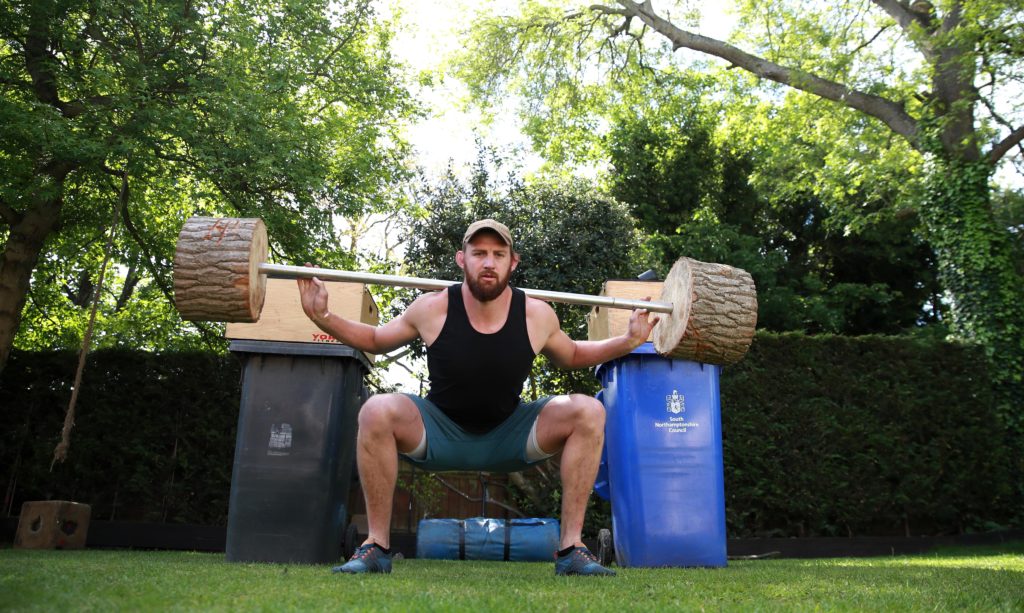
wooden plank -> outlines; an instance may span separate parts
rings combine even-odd
[[[338,343],[336,339],[320,330],[303,312],[296,281],[292,279],[267,279],[266,296],[260,320],[255,323],[227,323],[225,337],[232,339],[265,340],[316,343]],[[379,313],[373,298],[363,284],[339,282],[326,282],[329,294],[328,307],[331,312],[348,319],[374,325],[379,324]],[[374,358],[373,354],[364,354],[372,364]]]
[[[588,315],[588,340],[602,340],[622,335],[627,331],[631,311],[622,309],[611,309],[603,307],[594,307]],[[642,300],[648,297],[656,302],[662,294],[663,281],[621,280],[609,280],[604,283],[600,295],[637,300]],[[646,340],[651,341],[654,333]]]

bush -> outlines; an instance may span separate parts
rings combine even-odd
[[[76,419],[67,460],[50,470],[53,450],[59,439],[78,355],[71,352],[13,352],[0,380],[0,465],[10,467],[5,509],[16,515],[23,500],[67,499],[91,504],[93,519],[180,522],[225,525],[239,403],[239,367],[235,358],[204,353],[155,354],[122,350],[102,350],[90,354],[76,408]]]
[[[1007,436],[995,413],[982,351],[979,347],[893,337],[843,337],[758,334],[747,358],[723,371],[721,383],[727,514],[732,535],[778,535],[929,534],[970,531],[990,522],[1008,522],[1013,512]]]
[[[980,348],[922,339],[758,334],[746,359],[723,370],[721,381],[727,522],[731,536],[808,536],[960,533],[1010,523],[1015,507],[1010,442],[995,413],[983,357]],[[53,450],[59,438],[77,356],[71,353],[13,353],[0,381],[0,465],[8,467],[5,508],[17,515],[24,500],[69,499],[92,504],[94,518],[225,525],[240,395],[238,362],[233,357],[199,353],[149,353],[105,349],[89,356],[68,460],[49,471]],[[525,472],[516,498],[526,514],[557,517],[560,498],[557,469],[544,478],[535,470]],[[608,522],[607,504],[593,499],[587,533]]]

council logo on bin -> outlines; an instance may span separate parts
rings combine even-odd
[[[666,409],[668,413],[677,414],[685,412],[685,397],[678,392],[678,390],[673,390],[672,394],[666,396]]]

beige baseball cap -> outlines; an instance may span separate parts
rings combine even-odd
[[[494,231],[504,240],[511,249],[513,246],[512,236],[507,226],[493,219],[483,219],[473,222],[467,229],[464,235],[463,241],[463,245],[467,244],[473,237],[476,234],[482,230],[487,229]]]

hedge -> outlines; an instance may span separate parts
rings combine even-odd
[[[862,337],[854,338],[759,334],[745,360],[723,370],[721,381],[727,517],[730,536],[932,534],[955,533],[1006,525],[1014,515],[1014,476],[1008,468],[1009,442],[994,412],[980,348],[904,338]],[[67,499],[90,503],[97,519],[140,520],[225,525],[239,400],[239,364],[234,357],[200,353],[170,354],[99,350],[89,357],[67,461],[50,469],[53,448],[58,441],[76,358],[75,354],[13,352],[0,381],[0,466],[8,467],[4,510],[16,516],[24,500]]]
[[[200,353],[157,354],[116,350],[93,352],[88,359],[77,404],[76,419],[67,460],[50,470],[54,447],[59,440],[77,357],[73,352],[12,353],[0,381],[0,466],[10,467],[4,511],[17,515],[23,500],[65,499],[92,504],[92,518],[224,525],[226,521],[238,410],[240,366],[234,357]]]
[[[870,535],[960,533],[1010,521],[1015,513],[1007,436],[995,413],[982,350],[975,346],[893,337],[844,337],[758,334],[746,359],[723,370],[721,383],[727,519],[731,534],[739,536]]]

